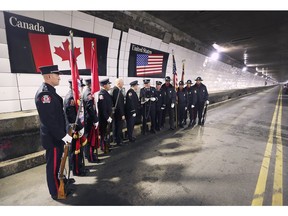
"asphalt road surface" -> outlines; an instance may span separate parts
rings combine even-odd
[[[50,198],[46,183],[45,164],[17,174],[0,179],[0,206],[61,206],[71,205],[84,206],[88,205],[115,206],[244,206],[258,205],[263,206],[277,205],[278,206],[288,206],[288,168],[287,164],[288,154],[287,148],[288,142],[288,95],[282,95],[279,86],[275,88],[224,103],[220,106],[208,110],[205,126],[198,126],[171,131],[167,129],[157,133],[139,137],[135,143],[116,148],[107,156],[102,156],[102,164],[86,164],[90,171],[89,175],[84,177],[74,177],[76,182],[68,187],[72,192],[65,200],[55,201]]]

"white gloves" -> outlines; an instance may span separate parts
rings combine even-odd
[[[161,110],[164,110],[165,108],[166,107],[161,107]]]
[[[145,102],[149,101],[149,98],[145,98]]]
[[[206,99],[206,104],[209,105],[209,101],[207,100]]]
[[[174,108],[175,104],[173,102],[171,105],[171,108]]]
[[[136,113],[135,113],[131,116],[136,117]]]
[[[97,129],[99,125],[99,122],[95,122],[97,123],[94,123],[95,129]]]
[[[83,136],[84,132],[84,127],[77,133],[79,134],[79,138],[81,138]]]
[[[110,116],[107,120],[108,123],[111,123],[112,122],[112,118]]]
[[[65,137],[62,138],[62,140],[66,143],[71,143],[72,139],[72,137],[68,134],[66,134]]]
[[[187,110],[187,107],[185,107],[185,110]]]
[[[125,116],[123,114],[122,119],[123,120],[125,120]]]
[[[194,108],[196,106],[192,105],[191,104],[191,108]]]
[[[152,102],[156,101],[156,98],[155,97],[151,97],[150,99]]]

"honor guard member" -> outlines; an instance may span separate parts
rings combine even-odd
[[[163,127],[164,126],[165,120],[167,114],[168,112],[169,118],[170,131],[175,129],[174,122],[174,109],[176,101],[176,92],[174,86],[171,84],[170,83],[171,79],[168,75],[165,79],[165,83],[162,85],[161,90],[164,92],[165,108],[163,111],[162,120]]]
[[[134,81],[130,83],[131,88],[127,91],[126,95],[125,112],[127,126],[127,130],[128,138],[130,142],[135,142],[136,138],[133,135],[134,127],[136,119],[137,111],[138,113],[139,100],[138,96],[136,92],[138,88],[138,84],[139,85],[137,80]]]
[[[82,146],[86,145],[87,144],[87,140],[82,140],[81,137],[83,136],[84,132],[84,127],[79,117],[76,121],[77,115],[76,102],[74,99],[73,95],[72,84],[72,80],[69,80],[70,88],[69,92],[66,95],[64,101],[64,109],[66,117],[66,127],[68,131],[70,127],[71,129],[76,122],[76,127],[73,132],[74,133],[69,154],[70,165],[72,166],[73,175],[76,176],[85,176],[87,172],[84,165],[83,150]],[[81,109],[81,107],[78,108]]]
[[[187,113],[188,111],[189,115],[190,121],[188,126],[192,126],[195,125],[194,116],[194,108],[196,103],[197,97],[196,91],[194,89],[191,85],[192,85],[192,81],[191,80],[187,80],[185,89],[186,89],[188,96],[188,103],[187,110],[185,113],[185,123],[187,118]]]
[[[115,141],[117,146],[121,146],[123,143],[123,136],[122,132],[123,128],[123,124],[125,119],[124,106],[124,96],[122,92],[122,89],[124,85],[124,83],[122,79],[116,79],[115,81],[115,85],[113,88],[112,93],[113,105],[115,110],[114,111],[114,133]]]
[[[97,150],[100,146],[100,142],[98,136],[98,132],[99,120],[96,108],[94,97],[91,93],[91,78],[89,78],[85,80],[87,88],[83,94],[84,116],[85,130],[85,134],[88,140],[88,142],[86,146],[85,147],[85,155],[88,161],[92,163],[99,162],[98,154]]]
[[[58,174],[65,143],[67,142],[70,143],[73,138],[66,133],[65,116],[63,108],[63,99],[56,92],[55,86],[58,86],[60,80],[58,66],[56,65],[52,65],[50,66],[44,66],[39,68],[43,77],[44,81],[38,90],[35,95],[35,104],[39,115],[40,123],[40,135],[41,143],[43,147],[46,151],[46,178],[49,191],[50,194],[53,199],[57,199],[58,194],[59,184]]]
[[[177,108],[178,114],[178,124],[180,128],[181,128],[185,127],[183,125],[185,114],[186,110],[187,112],[188,100],[187,92],[184,88],[184,82],[182,81],[179,82],[179,87],[178,87],[176,95],[177,95],[177,102],[178,110]]]
[[[109,93],[110,87],[111,87],[109,79],[105,79],[101,81],[100,80],[101,89],[98,96],[98,104],[97,102],[98,107],[99,121],[99,125],[100,141],[102,152],[103,150],[105,154],[109,153],[110,149],[110,135],[112,119],[112,112],[113,102],[112,97]]]
[[[156,99],[157,101],[156,92],[156,88],[150,86],[150,79],[143,79],[144,87],[140,89],[140,99],[139,97],[142,107],[142,122],[143,124],[142,129],[142,133],[145,134],[146,134],[147,122],[150,116],[151,125],[150,132],[152,133],[156,133],[155,129],[156,111]]]
[[[196,91],[197,97],[195,106],[194,119],[195,122],[198,114],[198,125],[202,125],[201,124],[202,113],[204,108],[205,102],[208,104],[209,104],[208,97],[208,92],[206,86],[201,82],[203,81],[201,77],[197,77],[195,80],[196,82],[193,86],[194,90]]]
[[[162,117],[163,109],[164,111],[166,105],[164,99],[164,93],[161,89],[162,83],[161,81],[156,81],[156,95],[157,99],[156,104],[156,131],[160,131],[160,129],[162,126]]]

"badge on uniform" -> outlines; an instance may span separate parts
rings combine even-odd
[[[103,94],[102,96],[101,94],[99,97],[99,100],[103,100],[104,98]]]
[[[48,95],[43,95],[41,99],[42,103],[46,104],[44,103],[50,103],[51,101],[51,97]]]
[[[132,93],[130,91],[128,95],[131,97],[132,95]]]
[[[75,106],[75,102],[73,98],[70,102],[70,106]]]
[[[195,94],[197,93],[196,89],[195,92],[194,90]]]

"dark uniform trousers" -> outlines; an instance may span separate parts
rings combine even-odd
[[[192,86],[190,87],[185,87],[185,89],[187,92],[188,97],[188,101],[187,112],[186,110],[184,119],[185,123],[187,119],[188,118],[187,113],[189,113],[190,124],[192,124],[194,120],[194,113],[195,108],[196,107],[192,108],[192,105],[194,105],[194,107],[197,101],[197,96],[196,92]]]
[[[115,108],[114,119],[114,133],[115,141],[117,144],[121,144],[122,142],[123,136],[122,132],[123,128],[123,121],[122,116],[125,116],[124,111],[124,96],[120,89],[118,87],[114,87],[112,92],[113,104]],[[118,97],[118,101],[117,99]]]
[[[136,115],[134,118],[133,114],[138,114],[138,111],[139,101],[137,93],[132,89],[129,89],[126,94],[125,113],[126,122],[127,126],[127,134],[129,141],[133,141],[134,137],[133,136],[134,127],[136,119]]]
[[[156,109],[155,128],[158,132],[163,125],[162,124],[162,119],[163,111],[165,108],[164,94],[163,91],[159,90],[159,92],[157,89],[156,93],[157,97],[156,105]]]
[[[187,108],[188,104],[186,103],[188,102],[187,97],[188,99],[187,95],[187,91],[184,89],[180,90],[179,87],[177,92],[178,104],[178,111],[177,109],[178,115],[178,124],[181,126],[183,126],[183,121],[184,123],[186,109],[184,108]]]
[[[84,164],[82,142],[80,138],[76,138],[75,140],[74,137],[71,143],[69,155],[70,164],[73,172],[73,175],[77,175],[76,176],[84,174],[85,169]],[[74,124],[76,121],[77,114],[76,105],[76,101],[74,101],[73,94],[72,90],[70,90],[65,97],[64,102],[64,108],[66,116],[67,125],[67,129],[68,129],[70,124]],[[77,125],[75,129],[76,132],[80,131],[83,127],[82,123],[81,122],[79,118],[77,121]],[[80,149],[80,152],[76,154],[75,155],[75,151],[79,151]]]
[[[100,141],[98,137],[99,133],[99,128],[95,129],[94,123],[97,123],[99,120],[97,114],[96,108],[94,102],[94,98],[91,93],[91,89],[87,88],[84,93],[83,95],[84,109],[84,113],[85,131],[85,135],[86,135],[88,140],[88,144],[85,147],[85,156],[89,162],[97,162],[98,160],[97,150],[100,146]]]
[[[165,106],[166,104],[164,111],[163,109],[162,120],[162,126],[164,126],[167,113],[168,113],[169,117],[169,124],[171,129],[174,129],[174,115],[176,103],[176,92],[174,88],[170,83],[169,86],[166,86],[164,83],[161,88],[161,89],[164,93]],[[171,108],[171,104],[174,103],[174,108]]]
[[[194,120],[195,122],[198,115],[198,124],[202,123],[201,122],[202,115],[206,99],[207,101],[208,99],[208,92],[206,86],[204,84],[200,83],[200,85],[195,84],[193,87],[196,91],[197,97],[197,101],[195,107],[194,118]]]
[[[156,88],[152,87],[148,88],[142,88],[140,91],[140,100],[142,103],[142,133],[146,135],[147,123],[150,117],[151,125],[150,131],[155,133],[156,112],[156,101],[151,101],[150,98],[152,98],[154,97],[157,101]],[[145,102],[145,99],[150,99],[149,100]]]
[[[113,102],[112,97],[105,89],[101,89],[99,93],[98,100],[99,123],[99,127],[100,139],[101,149],[107,153],[110,147],[110,138],[111,124],[107,122],[108,118],[112,116],[112,112]]]
[[[49,84],[43,83],[38,90],[35,96],[35,102],[37,110],[39,115],[40,123],[40,137],[41,143],[43,147],[46,151],[46,175],[47,183],[50,195],[54,197],[58,195],[59,181],[58,176],[61,159],[63,152],[64,143],[61,139],[66,135],[65,122],[65,115],[63,111],[63,101],[61,97],[57,94],[55,88]]]

